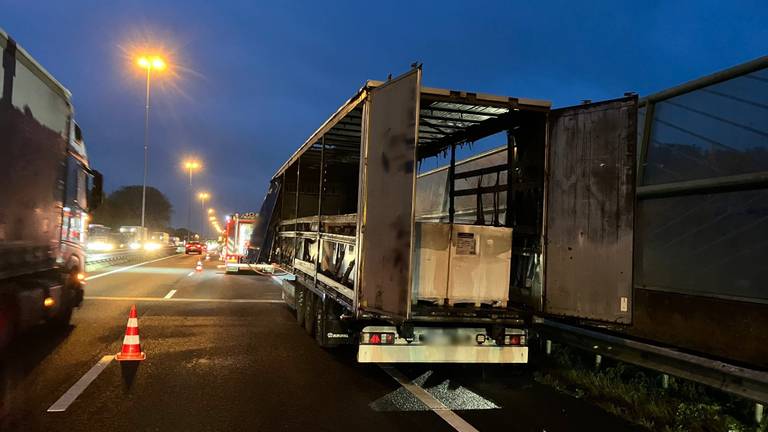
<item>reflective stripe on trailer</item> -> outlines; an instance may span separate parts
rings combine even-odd
[[[359,345],[357,360],[361,363],[528,363],[528,346],[476,346],[454,345],[425,345],[411,344],[409,345]]]

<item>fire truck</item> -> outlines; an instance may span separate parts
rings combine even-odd
[[[258,218],[258,213],[251,212],[242,214],[236,213],[226,217],[225,237],[224,244],[221,256],[225,263],[226,273],[236,273],[243,269],[250,269],[250,265],[246,261],[249,249],[251,249],[251,236]]]

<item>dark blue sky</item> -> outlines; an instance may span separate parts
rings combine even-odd
[[[414,60],[424,62],[424,85],[515,96],[548,99],[558,106],[621,96],[626,90],[646,94],[767,54],[768,4],[764,1],[738,2],[703,1],[589,2],[437,1],[335,2],[286,2],[179,0],[122,1],[0,0],[0,25],[73,92],[78,121],[83,127],[93,165],[105,174],[108,189],[141,182],[144,90],[144,80],[125,56],[124,50],[148,38],[172,49],[177,74],[154,80],[151,126],[150,183],[169,195],[175,208],[174,226],[186,225],[187,187],[180,161],[185,155],[198,155],[207,165],[195,183],[213,194],[213,205],[224,212],[258,210],[269,178],[297,146],[368,79],[382,79],[406,71]]]

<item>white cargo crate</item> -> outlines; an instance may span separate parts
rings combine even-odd
[[[495,306],[506,306],[508,299],[512,238],[512,228],[425,222],[417,222],[415,236],[413,290],[413,298],[441,304],[446,300],[451,304],[461,303],[488,304]]]
[[[450,224],[442,223],[416,222],[414,257],[413,298],[442,304],[447,297],[451,227]]]
[[[512,248],[512,228],[454,224],[452,230],[447,297],[449,304],[463,303],[488,304],[495,306],[506,306],[508,300],[510,271]]]

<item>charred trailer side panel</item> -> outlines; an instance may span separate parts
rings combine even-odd
[[[631,319],[632,261],[634,205],[634,172],[636,139],[637,97],[629,97],[621,99],[555,110],[550,113],[546,184],[545,285],[544,311],[550,314],[629,324]]]

